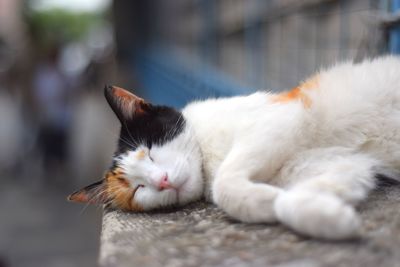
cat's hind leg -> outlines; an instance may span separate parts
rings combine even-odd
[[[286,166],[286,170],[282,170],[282,175],[286,175],[289,182],[287,189],[278,196],[274,205],[277,217],[281,222],[298,232],[310,236],[331,239],[343,239],[358,236],[360,225],[360,220],[353,206],[366,198],[369,191],[375,187],[374,170],[379,167],[379,162],[368,155],[353,152],[343,148],[328,148],[311,150],[300,155]]]

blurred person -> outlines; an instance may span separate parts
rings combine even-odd
[[[43,159],[45,168],[47,172],[53,172],[62,166],[66,159],[67,153],[68,128],[70,123],[71,109],[69,104],[68,87],[67,80],[58,67],[59,49],[58,45],[51,48],[43,61],[39,63],[33,77],[33,84],[34,98],[37,106],[38,114],[39,131],[38,144],[39,151]]]

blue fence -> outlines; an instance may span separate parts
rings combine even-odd
[[[389,42],[389,50],[391,53],[400,54],[400,26],[398,25],[396,26],[394,26],[390,33]],[[393,13],[400,12],[400,0],[392,0],[391,6],[391,10]]]
[[[214,1],[206,0],[198,1],[200,9],[199,13],[203,22],[202,30],[195,46],[203,60],[203,64],[190,65],[180,53],[165,47],[164,41],[158,39],[157,46],[141,50],[132,57],[135,75],[143,88],[138,93],[153,103],[169,105],[180,108],[190,101],[212,97],[229,96],[248,93],[260,88],[286,88],[280,84],[291,84],[290,78],[296,82],[309,72],[313,71],[321,65],[329,65],[335,60],[333,54],[339,49],[338,59],[346,59],[351,51],[359,49],[355,45],[351,46],[350,40],[358,45],[359,40],[353,37],[355,31],[363,31],[359,29],[352,29],[349,24],[356,25],[354,17],[369,8],[372,4],[352,8],[349,2],[341,1],[336,9],[332,8],[336,3],[332,4],[325,9],[322,4],[308,10],[305,14],[300,13],[296,20],[287,20],[282,28],[277,27],[273,28],[266,34],[265,26],[269,22],[262,22],[262,17],[253,17],[251,12],[245,15],[243,31],[235,34],[242,34],[245,52],[244,66],[248,83],[258,88],[246,88],[232,77],[218,69],[215,61],[218,53],[218,42],[225,37],[217,36],[218,14]],[[387,47],[387,52],[400,54],[400,26],[395,26],[389,32]],[[380,11],[400,12],[400,0],[380,0]],[[325,14],[340,17],[340,26],[339,32],[330,32],[323,27],[330,27],[334,29],[335,25],[328,24],[335,19],[324,21]],[[246,1],[253,11],[265,9],[265,2],[261,0]],[[268,43],[268,39],[277,40],[273,33],[280,36],[282,46],[277,49],[273,47],[277,42]],[[299,36],[293,36],[301,30],[305,37]],[[295,34],[286,34],[286,30]],[[271,48],[267,54],[263,52]],[[266,63],[270,64],[266,71]],[[376,13],[376,8],[370,10]],[[283,83],[281,79],[289,82]]]
[[[139,56],[135,57],[134,66],[138,79],[144,89],[138,92],[142,96],[155,104],[161,104],[168,105],[180,108],[190,101],[198,99],[203,99],[213,97],[229,96],[248,93],[252,91],[252,89],[240,86],[233,78],[226,75],[216,68],[206,64],[198,65],[194,68],[179,60],[179,57],[169,50],[160,48],[152,48],[141,52]]]

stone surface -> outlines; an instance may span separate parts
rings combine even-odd
[[[220,210],[213,205],[200,202],[192,204],[182,209],[148,213],[128,213],[112,210],[104,210],[100,255],[100,264],[107,267],[118,266],[161,266],[227,266],[231,267],[240,266],[310,267],[329,266],[361,266],[365,267],[388,266],[400,266],[400,186],[382,188],[372,193],[368,201],[359,207],[363,221],[362,236],[356,240],[341,242],[334,242],[312,239],[300,236],[281,225],[253,224],[238,223],[230,219]]]

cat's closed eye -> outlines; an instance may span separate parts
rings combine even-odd
[[[149,159],[153,162],[154,162],[154,160],[150,153],[150,151],[149,149],[148,155]]]

